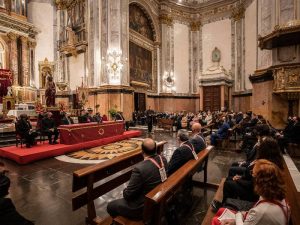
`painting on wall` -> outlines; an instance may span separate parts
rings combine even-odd
[[[133,42],[129,42],[129,53],[130,73],[130,81],[134,81],[144,83],[149,85],[149,89],[152,89],[152,52],[146,49],[141,47]]]
[[[145,13],[140,7],[135,4],[130,4],[129,9],[129,27],[133,30],[139,33],[145,37],[153,41],[154,41],[154,35],[153,30],[151,24],[151,20],[147,17]]]

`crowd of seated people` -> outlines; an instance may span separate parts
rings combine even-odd
[[[283,159],[281,150],[271,127],[266,124],[259,124],[254,127],[252,131],[256,137],[256,142],[252,146],[251,152],[246,152],[246,161],[233,163],[223,186],[223,199],[221,203],[215,200],[210,204],[217,214],[212,222],[212,225],[226,224],[231,225],[238,224],[245,224],[249,225],[262,224],[279,225],[288,224],[289,213],[289,208],[285,200],[285,192],[283,178]],[[244,216],[239,212],[237,214],[236,219],[226,220],[220,220],[219,218],[224,211],[223,207],[232,209],[233,201],[237,206],[233,212],[236,213],[236,211],[249,211]],[[245,208],[240,209],[241,205]]]
[[[112,201],[108,203],[107,210],[112,217],[123,216],[135,220],[142,220],[145,195],[156,186],[167,179],[168,175],[169,176],[190,160],[196,159],[197,153],[206,148],[206,144],[201,132],[201,125],[195,123],[192,128],[194,132],[190,138],[187,130],[180,130],[178,133],[178,138],[179,146],[174,152],[168,164],[167,160],[164,157],[157,154],[155,141],[149,138],[145,139],[142,144],[142,149],[144,160],[136,165],[132,172],[128,185],[123,191],[123,198]]]

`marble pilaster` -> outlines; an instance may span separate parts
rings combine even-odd
[[[22,47],[22,68],[23,86],[29,86],[29,62],[28,57],[29,59],[28,42],[28,38],[23,36],[21,37]]]
[[[174,34],[173,19],[168,15],[164,14],[160,16],[161,30],[161,35],[162,39],[161,44],[162,42],[161,49],[161,56],[160,85],[160,92],[164,92],[163,83],[163,76],[165,72],[174,72],[174,50],[173,52],[174,46]]]
[[[17,35],[13,33],[8,33],[8,35],[7,35],[9,39],[10,45],[9,43],[10,53],[9,57],[10,59],[10,68],[13,74],[13,85],[17,85],[19,84],[18,79],[18,67],[17,50]]]
[[[29,52],[29,56],[31,57],[29,57],[30,73],[30,80],[29,82],[30,86],[35,86],[36,82],[35,81],[34,64],[35,66],[35,48],[37,43],[34,41],[29,41],[28,44]]]

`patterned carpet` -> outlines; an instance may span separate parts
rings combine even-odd
[[[136,150],[141,149],[142,140],[140,139],[128,139],[130,140],[125,140],[113,143],[106,145],[100,146],[93,148],[70,153],[66,155],[56,157],[56,159],[67,162],[89,164],[102,162],[109,159],[116,157],[128,152]]]

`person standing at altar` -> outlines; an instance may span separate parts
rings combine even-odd
[[[55,106],[55,101],[56,87],[52,76],[48,76],[47,78],[46,87],[45,85],[46,91],[45,90],[46,105],[47,107],[51,107]]]
[[[28,116],[25,114],[21,114],[16,124],[16,132],[23,138],[24,138],[26,143],[26,147],[29,148],[35,144],[35,139],[38,135],[36,131],[32,129],[32,127],[28,119]]]
[[[52,117],[52,113],[51,112],[47,112],[46,117],[42,119],[42,132],[48,136],[49,144],[58,144],[57,140],[58,138],[59,133],[54,120]],[[52,137],[54,134],[54,139],[52,139]]]

